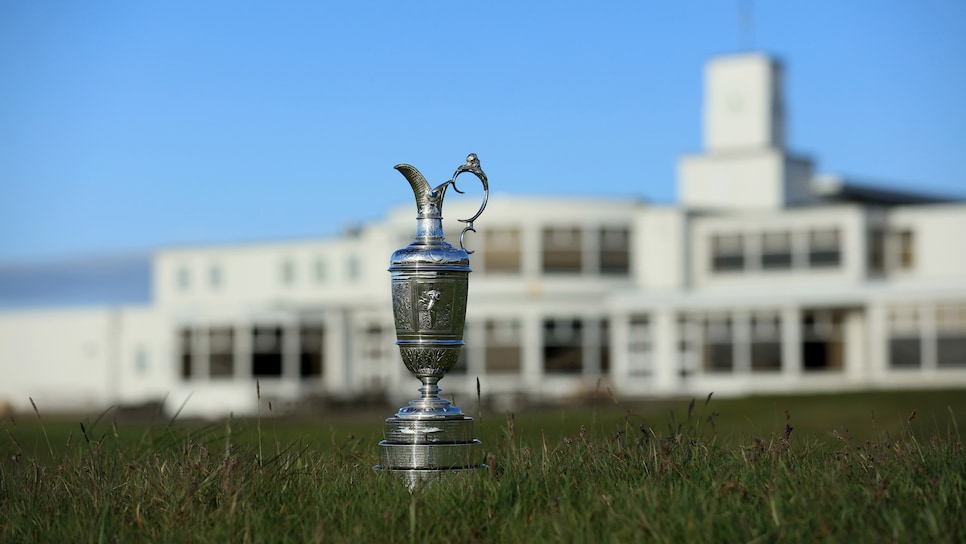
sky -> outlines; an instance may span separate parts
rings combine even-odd
[[[491,183],[491,202],[501,195],[633,198],[661,204],[675,202],[676,161],[683,154],[700,152],[704,64],[715,56],[752,51],[774,55],[784,62],[789,149],[815,159],[818,172],[842,174],[892,187],[966,196],[966,1],[823,1],[419,2],[189,2],[65,1],[23,2],[0,0],[0,263],[25,263],[93,255],[145,254],[164,247],[334,236],[349,226],[381,219],[395,206],[412,204],[411,190],[393,166],[404,161],[418,167],[433,184],[446,180],[471,151],[478,154]]]

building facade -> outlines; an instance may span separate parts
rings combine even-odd
[[[665,207],[620,200],[518,198],[493,195],[477,235],[472,237],[471,276],[464,349],[459,365],[440,383],[446,394],[473,399],[479,381],[483,397],[502,406],[610,394],[623,398],[910,387],[966,386],[966,252],[958,238],[966,229],[966,204],[815,176],[811,161],[785,150],[780,63],[759,54],[713,59],[706,70],[705,152],[679,160],[679,204]],[[415,208],[394,210],[386,219],[334,239],[160,250],[153,257],[153,303],[143,307],[0,312],[0,398],[18,409],[29,409],[29,398],[51,409],[92,409],[165,400],[166,411],[192,415],[254,414],[267,401],[279,412],[316,400],[350,401],[365,396],[388,396],[396,403],[415,396],[418,384],[405,370],[395,345],[387,268],[389,254],[413,240]],[[475,211],[447,203],[448,217],[470,216]],[[447,221],[446,232],[454,236],[461,228]]]

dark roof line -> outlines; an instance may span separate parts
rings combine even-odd
[[[950,195],[939,195],[921,191],[893,189],[869,183],[849,181],[838,179],[820,179],[812,184],[817,194],[824,197],[839,201],[858,202],[870,204],[893,205],[936,204],[963,202],[964,198]]]

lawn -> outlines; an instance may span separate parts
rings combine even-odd
[[[587,405],[536,409],[513,413],[476,413],[471,403],[458,398],[464,410],[475,417],[489,468],[411,491],[399,480],[374,470],[382,420],[393,411],[350,416],[332,412],[314,418],[286,419],[268,416],[255,420],[129,422],[111,413],[63,419],[44,415],[43,409],[4,420],[0,434],[0,542],[415,542],[430,539],[443,542],[633,542],[728,542],[825,541],[966,542],[966,460],[957,423],[966,411],[965,391],[925,391],[731,399],[693,399],[627,404],[600,399]]]

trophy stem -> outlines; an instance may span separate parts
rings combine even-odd
[[[440,378],[433,376],[425,376],[420,378],[423,385],[417,390],[421,393],[420,402],[434,402],[445,401],[445,399],[441,399],[439,396],[441,389],[438,385]]]
[[[418,390],[421,394],[420,398],[410,401],[407,406],[402,408],[397,412],[396,417],[406,419],[443,419],[464,418],[463,412],[457,407],[452,405],[450,401],[439,396],[441,389],[438,385],[441,376],[422,376],[418,378],[424,383]]]

